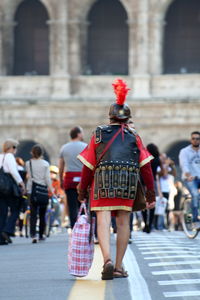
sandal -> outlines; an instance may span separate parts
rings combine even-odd
[[[115,267],[113,274],[113,278],[127,278],[128,276],[127,270],[126,272],[123,268],[121,269],[116,269]]]
[[[103,270],[101,274],[102,274],[102,275],[101,279],[104,280],[111,280],[113,279],[113,275],[114,267],[112,262],[111,259],[108,259],[103,266]]]

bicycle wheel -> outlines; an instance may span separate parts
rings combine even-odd
[[[183,207],[182,224],[183,229],[185,233],[188,238],[193,239],[197,236],[199,231],[196,227],[194,222],[193,221],[193,217],[191,207],[191,201],[189,200],[185,200],[184,203]]]
[[[24,223],[25,231],[25,235],[27,239],[30,235],[30,213],[26,213]]]

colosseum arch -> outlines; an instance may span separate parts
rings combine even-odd
[[[11,20],[11,19],[14,20],[16,12],[19,6],[25,1],[40,1],[44,6],[47,11],[50,18],[53,18],[53,8],[50,1],[48,0],[14,0],[16,1],[12,1],[12,5],[9,6],[9,16],[7,12],[7,18]]]
[[[17,24],[15,27],[14,36],[14,62],[13,75],[49,75],[49,30],[47,22],[49,18],[47,10],[43,3],[38,0],[35,1],[31,0],[25,0],[20,3],[15,14],[15,20]],[[30,40],[30,36],[32,37]]]
[[[189,140],[178,140],[180,141],[176,141],[172,143],[167,147],[165,152],[166,152],[169,157],[173,160],[174,160],[176,165],[179,165],[179,153],[181,149],[189,145],[190,144]]]
[[[185,73],[200,73],[200,23],[199,19],[200,11],[200,0],[174,0],[169,6],[166,13],[165,18],[164,42],[163,49],[163,69],[164,73],[170,74]]]
[[[31,157],[31,150],[34,145],[38,143],[37,142],[33,140],[21,140],[17,148],[16,157],[20,157],[25,161],[29,160]],[[50,161],[50,157],[49,154],[45,148],[44,149],[44,159],[47,159],[45,160]]]
[[[109,75],[113,74],[128,75],[128,22],[128,16],[126,11],[124,7],[119,0],[98,0],[91,7],[87,17],[88,27],[86,54],[85,58],[86,60],[83,72],[84,74],[101,75]],[[109,16],[112,15],[112,18]]]

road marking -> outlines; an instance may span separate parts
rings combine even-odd
[[[191,273],[189,274],[196,273],[200,273],[200,269],[184,269],[180,270],[174,270],[158,271],[153,271],[152,274],[155,275],[164,275],[179,274],[186,274]]]
[[[200,291],[181,291],[179,292],[165,292],[163,293],[166,298],[169,297],[173,298],[174,297],[189,297],[196,296],[200,296]]]
[[[176,245],[173,243],[163,242],[161,243],[148,243],[144,244],[146,243],[138,244],[137,242],[136,246],[139,247],[151,247],[166,246],[172,246]],[[177,246],[184,247],[195,247],[195,245],[194,244],[180,243],[176,243]]]
[[[154,241],[148,241],[142,242],[134,241],[135,244],[140,245],[158,245],[158,242]],[[174,241],[164,240],[163,241],[159,241],[159,244],[173,244],[174,246]],[[186,242],[182,241],[184,242],[177,241],[176,244],[192,245],[194,245],[190,242]]]
[[[194,254],[189,254],[191,255],[171,255],[163,256],[165,255],[161,256],[157,256],[153,257],[152,256],[148,257],[144,257],[145,260],[154,260],[159,259],[157,260],[162,259],[166,259],[181,258],[195,258],[195,259],[199,257],[200,257],[200,255],[191,256]]]
[[[196,254],[200,253],[195,250],[196,251],[191,250],[193,251],[189,250],[182,250],[178,251],[172,250],[168,249],[170,250],[165,249],[167,250],[156,250],[154,251],[140,252],[145,255],[146,253],[146,255],[149,254],[149,255],[152,254],[157,254],[162,253],[160,254],[165,253],[163,254],[170,253],[187,253]]]
[[[101,279],[101,270],[103,263],[102,255],[101,254],[100,247],[96,245],[95,249],[94,258],[92,266],[89,273],[87,277],[81,278],[77,278],[74,285],[73,286],[69,296],[67,300],[79,300],[83,298],[83,295],[87,295],[87,300],[99,300],[104,300],[105,295],[106,281],[102,280]]]
[[[129,274],[128,280],[129,282],[129,286],[131,297],[132,300],[151,300],[151,298],[148,287],[140,271],[138,264],[134,255],[132,251],[131,250],[130,246],[128,246],[123,260],[124,265]]]
[[[186,249],[193,250],[199,249],[198,247],[194,246],[188,246],[190,247],[184,246],[172,246],[174,245],[170,246],[164,246],[164,248],[161,244],[161,246],[154,246],[150,247],[152,246],[140,247],[137,249],[141,250],[150,249],[154,250],[159,249],[184,249],[182,250]]]
[[[195,261],[195,260],[193,261],[186,261],[170,262],[165,262],[151,263],[147,264],[151,267],[164,266],[179,265],[185,265],[190,264],[188,265],[195,264],[200,264],[200,259],[199,261]]]
[[[200,283],[200,279],[183,279],[179,280],[172,280],[166,281],[168,280],[164,281],[158,281],[158,284],[163,286],[166,285],[180,285],[184,284],[182,285],[189,284],[198,284]]]

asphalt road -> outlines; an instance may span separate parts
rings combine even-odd
[[[200,237],[194,240],[188,240],[182,232],[163,233],[159,232],[148,234],[136,231],[133,235],[134,242],[129,246],[124,260],[124,264],[129,273],[129,279],[115,279],[112,281],[101,281],[100,276],[102,265],[102,260],[99,246],[95,246],[95,256],[92,268],[88,276],[81,279],[77,279],[69,275],[67,269],[67,255],[68,233],[53,235],[44,242],[36,244],[32,244],[30,239],[15,237],[13,244],[6,246],[0,246],[0,300],[71,300],[86,299],[103,300],[101,299],[112,300],[160,300],[164,299],[187,300],[200,300]],[[111,241],[112,255],[114,259],[115,254],[115,239],[113,235]]]

